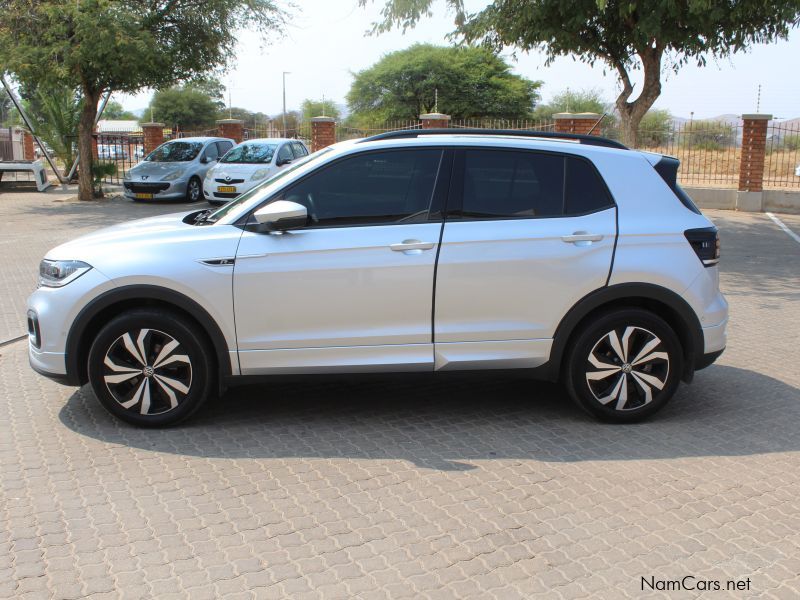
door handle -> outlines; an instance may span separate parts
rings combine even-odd
[[[394,243],[389,246],[392,251],[403,252],[407,254],[418,254],[425,250],[429,250],[433,248],[435,244],[432,242],[424,242],[414,239],[407,239],[400,243]]]
[[[583,245],[588,245],[593,242],[601,241],[605,237],[601,234],[594,234],[583,231],[577,231],[570,235],[566,235],[561,238],[565,243],[571,243]]]

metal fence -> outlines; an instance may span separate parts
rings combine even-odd
[[[143,137],[139,135],[98,134],[97,139],[97,157],[99,162],[112,163],[116,165],[116,171],[103,179],[103,183],[116,184],[121,184],[127,171],[143,159],[144,155]]]
[[[767,136],[764,178],[764,189],[800,189],[800,122],[780,124],[776,123],[768,126],[767,131]]]

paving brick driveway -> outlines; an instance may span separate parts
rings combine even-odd
[[[666,597],[798,597],[800,593],[800,246],[764,216],[708,211],[723,231],[723,285],[733,312],[729,348],[718,364],[700,373],[653,422],[632,426],[598,425],[568,404],[557,387],[498,377],[404,377],[285,380],[260,388],[241,388],[208,405],[188,424],[165,432],[132,429],[106,416],[89,389],[63,388],[31,373],[23,342],[0,347],[0,598],[518,598],[641,597],[641,577],[670,580],[690,575],[700,580],[740,580],[750,591],[660,593]],[[23,333],[22,307],[41,255],[52,244],[114,220],[174,209],[113,202],[89,205],[56,201],[56,195],[0,195],[1,340]],[[785,217],[785,222],[800,234],[800,217]]]

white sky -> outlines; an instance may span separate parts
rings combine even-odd
[[[371,66],[384,54],[420,42],[447,45],[445,36],[454,29],[452,14],[448,14],[442,1],[435,3],[434,16],[422,20],[417,27],[403,35],[399,30],[373,37],[365,34],[371,23],[378,20],[382,0],[361,8],[355,0],[295,0],[297,5],[284,38],[272,40],[267,46],[252,32],[243,32],[236,57],[223,81],[230,88],[233,105],[273,115],[282,111],[281,80],[283,71],[289,71],[286,80],[287,109],[296,109],[305,98],[326,98],[342,105],[352,79],[350,73]],[[794,30],[787,41],[757,46],[749,52],[700,68],[687,64],[678,74],[666,73],[662,94],[655,107],[669,109],[674,116],[704,118],[727,114],[756,112],[758,85],[762,85],[760,110],[782,119],[800,117],[800,31]],[[541,92],[545,101],[563,89],[598,88],[609,101],[616,97],[617,82],[613,72],[604,73],[603,64],[591,68],[568,57],[558,59],[548,68],[541,53],[520,54],[512,63],[514,72],[534,80],[544,81]],[[127,109],[136,110],[148,106],[150,91],[133,96],[116,96]],[[466,0],[467,8],[474,11],[488,3],[480,0]]]

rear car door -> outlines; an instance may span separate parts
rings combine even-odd
[[[437,269],[434,328],[436,369],[535,367],[546,362],[556,327],[567,311],[584,295],[607,284],[616,235],[616,207],[603,181],[593,164],[582,156],[522,150],[490,149],[463,149],[456,154],[448,207]]]
[[[441,209],[449,174],[441,175],[444,152],[438,148],[360,152],[320,168],[267,201],[288,200],[305,205],[312,220],[307,227],[278,235],[259,233],[248,226],[242,236],[235,261],[234,284],[235,315],[240,364],[243,374],[303,371],[322,372],[341,370],[429,370],[433,369],[432,316],[434,269],[441,227]]]

